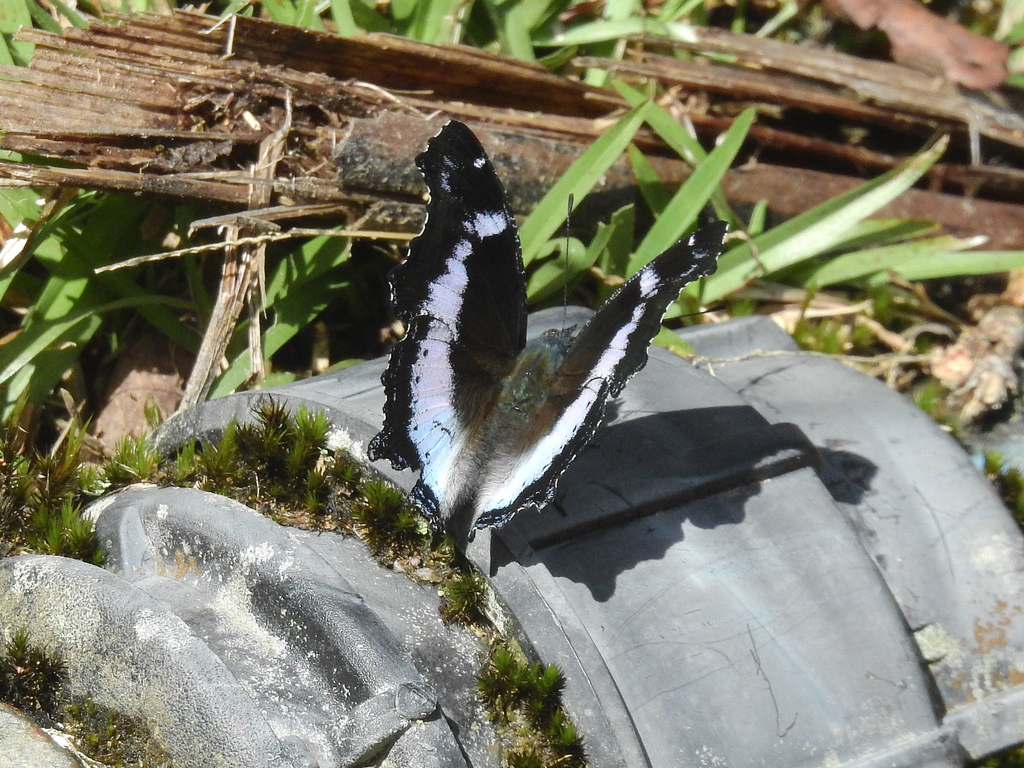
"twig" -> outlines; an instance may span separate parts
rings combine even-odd
[[[220,289],[178,411],[193,407],[206,397],[221,362],[243,306],[249,307],[249,343],[251,374],[258,376],[263,373],[263,363],[259,316],[265,297],[264,262],[267,239],[254,243],[239,244],[239,240],[248,239],[243,230],[253,225],[226,225],[225,257]],[[292,117],[291,91],[285,90],[285,115],[281,126],[261,143],[258,163],[252,173],[254,180],[273,180],[279,159],[283,157]],[[271,187],[265,184],[252,183],[249,188],[249,208],[265,208],[270,201]]]
[[[240,237],[231,242],[232,246],[256,245],[292,239],[324,236],[391,240],[403,242],[414,238],[416,234],[365,230],[339,229],[297,228],[283,232],[268,233],[249,237]],[[140,256],[95,268],[94,273],[110,272],[133,267],[152,262],[221,250],[228,246],[228,242],[217,242],[159,253]]]

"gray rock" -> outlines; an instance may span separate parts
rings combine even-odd
[[[333,565],[303,542],[307,535],[282,527],[230,499],[190,489],[142,488],[125,490],[105,502],[97,518],[97,533],[108,554],[105,564],[180,616],[222,662],[259,707],[263,720],[312,766],[357,765],[402,742],[412,727],[430,765],[465,765],[465,761],[441,711],[432,687],[417,670],[396,637]],[[375,577],[381,567],[363,556],[364,576]],[[435,605],[435,631],[448,633],[436,616],[436,596],[417,592]],[[407,590],[412,584],[403,579],[400,585]]]
[[[279,741],[223,662],[195,635],[184,621],[145,593],[110,572],[82,562],[50,556],[19,556],[0,559],[0,592],[6,597],[0,605],[0,631],[6,636],[23,627],[31,643],[59,653],[65,662],[72,694],[90,697],[98,704],[147,721],[168,751],[183,766],[267,766],[286,765]]]
[[[26,628],[31,642],[57,651],[65,660],[74,692],[149,723],[174,759],[184,766],[349,766],[400,754],[402,766],[463,766],[467,763],[442,711],[433,685],[419,673],[400,641],[328,561],[302,542],[309,535],[283,528],[230,499],[190,489],[137,487],[112,495],[91,508],[107,556],[105,569],[61,558],[26,555],[0,560],[0,633]],[[436,613],[437,595],[417,588],[418,601],[433,605],[433,633],[450,637]],[[363,553],[362,569],[375,577],[381,568]],[[484,766],[493,739],[477,740]],[[387,586],[417,587],[402,576]],[[466,665],[475,666],[480,649],[475,645]],[[451,681],[444,681],[446,697],[453,697]],[[462,674],[461,684],[472,683],[472,675]]]
[[[81,763],[38,726],[32,720],[5,704],[0,704],[0,768],[82,768]]]

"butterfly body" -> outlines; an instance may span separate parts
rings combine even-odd
[[[382,379],[387,397],[384,426],[368,447],[371,459],[388,458],[395,468],[420,468],[422,474],[410,497],[437,529],[446,529],[458,539],[470,538],[479,527],[504,525],[519,510],[544,506],[552,499],[557,479],[598,428],[606,404],[647,361],[647,348],[665,311],[685,284],[712,271],[721,248],[725,225],[713,225],[670,249],[624,284],[577,334],[572,329],[549,331],[527,344],[525,278],[514,221],[498,178],[475,137],[462,123],[449,122],[417,160],[430,192],[425,228],[411,246],[409,257],[391,276],[396,315],[407,325],[407,334],[396,346]]]
[[[502,391],[497,403],[499,420],[524,431],[532,424],[543,430],[533,416],[541,411],[546,403],[557,396],[558,372],[571,339],[571,333],[550,329],[528,345],[518,358],[516,366],[503,384]]]

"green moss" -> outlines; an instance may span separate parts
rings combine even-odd
[[[238,488],[239,482],[238,475],[240,470],[236,434],[236,423],[232,420],[227,425],[219,440],[213,445],[203,445],[197,457],[198,469],[199,473],[194,482],[196,486],[215,493],[222,493],[228,495],[231,490]]]
[[[988,451],[985,455],[984,471],[988,478],[992,481],[1004,502],[1013,514],[1018,524],[1024,527],[1024,478],[1020,470],[1008,464],[1000,453],[995,451]]]
[[[801,319],[794,330],[793,336],[802,349],[806,350],[835,355],[848,353],[851,346],[851,329],[849,325],[842,321],[832,318],[826,318],[819,320],[813,320]]]
[[[935,379],[927,378],[914,385],[909,392],[912,401],[935,421],[947,429],[954,437],[962,438],[962,430],[955,413],[951,412],[947,405],[948,389]]]
[[[16,410],[0,424],[0,555],[27,553],[55,554],[98,563],[104,556],[96,541],[92,523],[81,515],[83,504],[102,491],[102,476],[96,467],[81,460],[81,449],[84,433],[82,429],[73,427],[54,449],[46,453],[25,450],[23,431],[19,430],[20,409]]]
[[[855,350],[870,350],[876,345],[876,338],[874,334],[866,324],[854,322],[849,333],[849,343],[851,348]]]
[[[443,585],[439,590],[442,599],[439,611],[445,623],[471,624],[485,621],[482,607],[486,600],[487,586],[481,575],[475,571],[457,571]]]
[[[422,517],[406,501],[403,492],[380,480],[364,477],[360,464],[344,453],[328,448],[329,424],[323,412],[311,412],[302,405],[293,416],[279,400],[267,395],[255,403],[252,422],[241,424],[231,421],[215,441],[185,443],[174,455],[159,458],[143,439],[126,439],[103,468],[110,490],[143,480],[162,485],[192,487],[230,497],[283,524],[314,530],[339,530],[360,535],[378,559],[389,568],[399,564],[412,570],[422,566],[450,568],[451,552],[438,550],[444,538],[435,535]]]
[[[875,325],[862,321],[869,319],[890,330],[899,333],[915,321],[920,312],[916,305],[919,301],[905,290],[887,284],[870,287],[866,296],[858,291],[857,299],[867,298],[871,304],[867,308],[854,313],[816,319],[804,317],[799,320],[793,332],[794,339],[805,350],[834,355],[852,354],[869,355],[892,352],[890,348],[876,338]],[[926,342],[923,334],[917,337],[917,344],[922,347]],[[804,310],[809,307],[812,298],[808,297]]]
[[[102,468],[107,483],[113,488],[122,487],[149,480],[154,477],[159,467],[159,455],[151,448],[147,439],[142,438],[127,437],[118,442],[112,456],[103,463]]]
[[[18,630],[8,639],[0,656],[0,700],[24,712],[31,714],[41,714],[51,719],[57,719],[58,701],[63,679],[64,667],[62,661],[57,657],[31,645],[25,630]]]
[[[506,746],[504,764],[509,768],[524,766],[585,766],[586,760],[580,735],[561,705],[564,677],[555,665],[529,664],[518,645],[511,641],[495,640],[477,682],[478,691]]]
[[[21,538],[31,513],[30,500],[33,484],[31,476],[32,472],[29,461],[21,454],[22,436],[15,419],[0,424],[0,542],[6,542],[6,547],[0,549],[0,557],[14,547]]]
[[[63,441],[47,454],[36,454],[32,463],[33,477],[35,481],[34,491],[39,503],[57,507],[64,502],[79,500],[86,496],[94,496],[102,491],[99,473],[94,466],[84,461],[81,456],[81,447],[85,434],[83,428],[74,427],[70,430]]]
[[[164,472],[164,480],[187,484],[234,498],[283,524],[322,530],[333,530],[342,526],[348,510],[338,500],[351,498],[361,482],[361,474],[356,463],[348,457],[329,451],[327,447],[328,422],[322,413],[312,414],[303,406],[293,418],[281,403],[270,397],[260,398],[255,408],[255,421],[247,424],[230,423],[217,443],[206,445],[188,444],[181,449]]]
[[[125,716],[97,705],[87,698],[73,697],[67,693],[65,666],[59,655],[31,644],[26,631],[20,630],[7,640],[0,655],[0,701],[14,707],[45,726],[59,728],[85,756],[111,768],[173,768],[174,764],[167,752],[155,739],[143,721]]]
[[[62,708],[61,713],[65,732],[77,749],[87,757],[112,768],[172,768],[176,765],[168,753],[153,737],[143,720],[126,716],[108,708],[99,706],[87,699],[68,701]]]
[[[745,317],[753,315],[760,305],[757,301],[745,298],[735,298],[728,301],[729,314],[733,317]]]
[[[900,324],[903,320],[908,304],[907,298],[902,290],[896,288],[890,284],[886,283],[870,288],[871,310],[871,316],[880,323],[888,328],[893,328]]]
[[[181,447],[178,452],[169,475],[170,484],[174,486],[189,486],[196,482],[200,475],[201,465],[198,447],[196,440],[190,440]]]
[[[425,519],[408,504],[403,493],[388,482],[381,480],[370,480],[362,486],[362,496],[351,510],[354,529],[367,544],[376,557],[383,562],[393,562],[426,555],[434,538],[433,534]]]
[[[36,553],[55,555],[77,559],[98,564],[102,562],[104,555],[96,540],[93,521],[83,517],[81,507],[67,499],[59,508],[44,506],[37,508],[30,519],[26,535],[26,550]]]
[[[505,763],[508,768],[545,768],[549,765],[544,759],[542,755],[534,748],[530,746],[515,748],[507,752],[505,758]]]
[[[945,414],[944,405],[946,390],[936,379],[930,379],[915,387],[911,392],[912,400],[919,408],[941,423]]]

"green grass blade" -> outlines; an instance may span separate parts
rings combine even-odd
[[[200,338],[196,331],[181,321],[178,314],[169,310],[157,302],[150,304],[146,300],[153,297],[152,292],[141,287],[126,274],[119,272],[102,273],[99,283],[109,292],[137,302],[137,310],[142,317],[165,336],[191,353],[197,352],[200,344]]]
[[[57,34],[61,34],[61,27],[53,17],[48,13],[34,0],[27,0],[26,5],[27,9],[36,27],[50,33]]]
[[[422,4],[417,0],[391,0],[388,9],[393,19],[400,22],[405,22],[413,18],[417,8]]]
[[[666,349],[682,357],[691,357],[694,353],[693,347],[675,332],[663,326],[653,340],[653,343]]]
[[[367,32],[383,32],[393,34],[397,34],[403,31],[398,28],[390,14],[385,16],[376,10],[376,4],[371,0],[350,0],[349,7],[357,27]]]
[[[707,153],[696,138],[666,110],[656,104],[650,111],[647,121],[653,130],[681,157],[692,165],[696,165],[707,157]],[[635,108],[649,101],[649,97],[626,83],[616,80],[611,84],[631,106]]]
[[[675,21],[680,18],[688,16],[695,11],[702,10],[703,4],[703,0],[668,0],[661,6],[660,13],[661,18],[667,21]]]
[[[1002,7],[998,24],[994,35],[996,39],[1009,43],[1014,43],[1024,37],[1024,0],[1004,0]]]
[[[581,24],[570,29],[534,38],[538,47],[552,47],[576,45],[591,45],[602,42],[615,41],[627,36],[648,33],[655,34],[660,26],[655,21],[639,18],[629,18],[621,20],[600,20]]]
[[[750,244],[746,243],[727,252],[720,260],[717,272],[705,280],[703,288],[706,301],[713,301],[732,293],[750,280],[763,274],[770,274],[833,248],[849,235],[851,228],[891,201],[916,182],[943,153],[949,141],[944,136],[923,152],[883,175],[812,209],[755,238],[758,259],[753,258]]]
[[[51,235],[35,246],[34,257],[52,274],[49,284],[36,301],[23,327],[28,327],[33,318],[57,319],[67,312],[87,306],[90,302],[101,303],[115,296],[137,301],[139,313],[159,331],[187,350],[196,352],[199,342],[198,334],[159,302],[145,301],[153,292],[138,285],[127,272],[117,271],[95,274],[93,270],[110,262],[112,253],[131,255],[138,246],[139,227],[158,204],[130,196],[80,197],[42,231]]]
[[[317,0],[300,0],[296,8],[296,14],[295,25],[305,28],[320,31],[324,31],[324,25],[317,11]]]
[[[605,276],[623,275],[633,248],[635,225],[635,207],[631,204],[624,207],[613,213],[606,224],[599,225],[597,232],[588,249],[595,253],[595,263]],[[602,285],[599,290],[599,299],[604,302],[614,290],[614,286]]]
[[[30,10],[30,5],[34,0],[3,0],[0,4],[0,32],[3,36],[1,47],[6,47],[6,54],[4,63],[26,66],[31,58],[34,46],[30,43],[12,39],[13,35],[22,27],[32,28],[32,14]]]
[[[32,364],[34,358],[59,342],[69,342],[79,346],[89,339],[75,336],[73,332],[80,323],[117,309],[138,308],[140,299],[127,299],[119,299],[101,304],[77,308],[56,319],[46,319],[36,320],[24,328],[21,333],[6,343],[0,350],[0,384],[6,382],[21,369]],[[160,302],[182,308],[189,308],[187,303],[176,299],[149,295],[141,301]]]
[[[639,245],[627,269],[626,278],[630,277],[661,253],[678,241],[692,226],[700,212],[718,188],[721,180],[731,165],[743,142],[755,116],[754,109],[747,109],[737,117],[721,142],[705,160],[701,162],[673,198]]]
[[[25,188],[9,188],[0,190],[0,214],[12,228],[24,221],[35,221],[40,214],[39,195],[36,191]]]
[[[40,213],[40,207],[37,202],[38,193],[29,189],[2,189],[0,193],[0,216],[12,229],[12,236],[7,239],[0,251],[0,302],[4,299],[11,284],[30,254],[30,247],[26,238],[35,237],[34,229]]]
[[[220,14],[221,18],[226,18],[232,15],[239,15],[252,16],[252,11],[251,0],[230,0],[222,10]]]
[[[263,334],[262,340],[264,357],[268,359],[319,315],[343,287],[344,281],[328,274],[348,258],[349,240],[333,237],[318,237],[309,241],[282,261],[267,281],[267,311],[273,314],[273,321]],[[245,350],[233,359],[226,370],[215,381],[209,393],[210,398],[219,397],[233,392],[247,380],[250,368],[249,351]]]
[[[549,70],[551,72],[556,73],[563,69],[579,52],[578,46],[567,46],[556,49],[550,53],[536,59],[537,63]]]
[[[74,252],[69,252],[54,238],[40,243],[36,248],[34,254],[37,261],[50,271],[50,276],[23,320],[22,327],[30,327],[32,323],[41,320],[57,320],[92,300],[101,300],[95,293],[94,287],[91,295],[86,293],[90,288],[90,275],[88,270]]]
[[[79,29],[88,29],[88,22],[85,17],[80,14],[76,9],[72,8],[60,0],[51,0],[54,6],[73,26]]]
[[[690,131],[663,108],[655,104],[648,117],[647,122],[663,141],[692,166],[697,166],[707,158],[708,154]],[[717,189],[712,197],[711,202],[718,217],[734,226],[739,224],[728,203],[722,189]],[[620,81],[613,81],[612,85],[627,101],[634,108],[648,99],[639,91]]]
[[[528,264],[536,258],[547,240],[551,238],[565,220],[566,202],[571,194],[578,204],[622,154],[634,135],[646,118],[651,107],[649,102],[623,115],[618,122],[595,141],[548,192],[520,228],[520,234],[524,264]]]
[[[672,199],[672,195],[661,181],[652,165],[635,145],[630,144],[627,150],[631,165],[642,196],[655,217],[660,216]]]
[[[25,365],[16,369],[13,376],[0,387],[0,412],[6,419],[22,397],[28,402],[39,402],[49,396],[78,358],[85,343],[89,341],[102,325],[102,318],[92,315],[80,319],[77,325],[69,329],[65,338],[59,344],[33,355]]]
[[[641,0],[606,0],[603,10],[603,14],[605,18],[613,20],[621,20],[640,15],[642,12],[642,5]]]
[[[528,29],[534,31],[551,22],[561,11],[565,10],[567,3],[563,0],[519,0],[519,4],[524,8],[522,18]]]
[[[268,280],[266,288],[268,306],[275,304],[279,299],[296,290],[296,286],[314,283],[326,272],[337,268],[348,259],[350,242],[347,238],[328,236],[320,236],[310,240],[283,259]]]
[[[762,199],[756,203],[750,215],[747,228],[749,236],[757,236],[763,232],[767,216],[768,206],[767,200]]]
[[[982,244],[986,238],[957,239],[951,236],[942,236],[913,242],[868,249],[854,252],[830,259],[810,276],[806,282],[807,287],[813,290],[830,285],[853,282],[891,269],[903,274],[903,264],[914,264],[916,260],[930,261],[940,254],[966,250]]]
[[[331,0],[331,14],[336,27],[337,33],[346,37],[351,37],[359,32],[359,28],[354,19],[350,4],[347,0]]]
[[[833,250],[851,251],[892,244],[897,244],[939,233],[941,227],[933,221],[922,219],[876,218],[864,220],[851,227],[844,238],[834,246]]]
[[[294,25],[297,17],[297,10],[295,4],[290,0],[263,0],[262,5],[272,20],[282,24],[290,25]]]
[[[756,37],[765,38],[769,37],[796,16],[799,10],[797,3],[793,0],[784,0],[781,6],[772,18],[767,21],[755,34]]]
[[[431,0],[418,2],[413,24],[407,33],[409,36],[427,43],[438,44],[452,41],[454,27],[460,13],[461,0]]]
[[[966,251],[960,252],[949,251],[940,254],[915,257],[899,263],[896,271],[908,280],[924,280],[969,275],[978,275],[996,273],[1017,269],[1024,267],[1024,251]],[[883,282],[888,279],[885,274],[875,275],[870,282],[875,283]]]
[[[551,257],[529,275],[527,283],[527,295],[529,303],[536,303],[562,289],[566,284],[570,284],[581,274],[592,266],[597,255],[584,246],[582,242],[575,238],[570,238],[568,244],[568,258],[566,258],[565,249],[566,244],[564,240],[553,239],[549,241],[550,254],[547,248],[538,258]]]
[[[534,42],[530,34],[530,14],[533,10],[517,0],[484,0],[484,4],[493,23],[503,50],[507,54],[525,61],[535,61]]]

